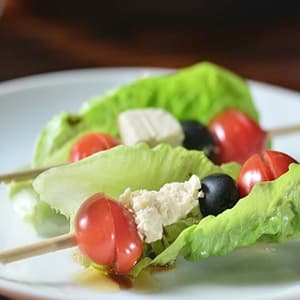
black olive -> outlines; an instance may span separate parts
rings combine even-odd
[[[200,210],[203,216],[212,215],[217,215],[227,209],[233,207],[240,198],[238,186],[237,185],[233,178],[226,174],[214,174],[206,177],[201,180],[201,188],[205,196],[199,198]]]
[[[184,134],[185,137],[183,142],[183,146],[188,149],[201,150],[205,153],[207,157],[212,158],[216,147],[214,140],[207,127],[197,121],[191,120],[181,121],[181,123]]]

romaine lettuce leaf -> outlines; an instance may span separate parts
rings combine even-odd
[[[40,236],[47,237],[51,237],[61,235],[69,232],[70,228],[70,222],[65,216],[53,209],[46,203],[38,200],[34,209],[34,212],[31,219],[31,222],[36,231]]]
[[[60,235],[69,232],[69,221],[67,218],[50,207],[49,204],[40,201],[37,193],[33,190],[32,181],[22,181],[20,182],[14,182],[10,184],[9,191],[9,195],[11,202],[12,200],[13,207],[17,214],[24,218],[25,222],[31,223],[38,234],[45,237],[50,237]]]
[[[182,231],[176,240],[167,248],[153,260],[148,257],[141,260],[132,271],[132,275],[136,276],[144,268],[152,264],[156,264],[163,265],[174,261],[179,254],[189,260],[200,260],[212,256],[222,256],[227,254],[237,248],[248,246],[258,241],[269,242],[279,242],[293,238],[300,235],[300,164],[292,164],[289,171],[274,181],[256,184],[250,194],[246,197],[242,199],[231,209],[225,211],[217,216],[208,216],[204,218],[197,224],[193,225]]]
[[[116,199],[123,193],[126,188],[130,188],[134,190],[140,189],[157,190],[167,182],[185,181],[193,174],[197,175],[201,178],[210,174],[223,172],[221,167],[215,165],[200,151],[193,151],[187,150],[181,147],[173,148],[169,145],[165,144],[161,144],[152,149],[147,144],[140,144],[130,147],[121,145],[108,150],[97,153],[87,158],[75,163],[51,169],[38,176],[33,183],[35,191],[39,194],[39,198],[55,209],[59,211],[68,218],[73,218],[81,204],[90,196],[98,192],[102,192]]]
[[[118,136],[117,119],[119,113],[131,108],[158,107],[165,109],[175,116],[179,120],[195,119],[206,124],[214,115],[228,107],[235,107],[243,111],[255,119],[259,118],[252,100],[247,83],[236,75],[218,66],[205,62],[182,70],[174,74],[137,80],[137,81],[110,92],[105,95],[99,96],[85,103],[77,115],[71,115],[65,112],[61,113],[53,118],[41,132],[36,144],[33,165],[37,166],[50,165],[65,162],[72,145],[79,136],[90,131],[99,131]]]
[[[32,216],[34,213],[34,209],[38,200],[38,198],[37,194],[33,189],[31,180],[26,180],[28,181],[14,182],[14,181],[10,183],[9,188],[9,197],[13,204],[13,208],[14,208],[18,215],[22,216],[25,220],[31,222]]]

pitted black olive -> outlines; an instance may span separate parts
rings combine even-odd
[[[206,177],[201,180],[201,188],[203,192],[204,196],[199,198],[199,202],[200,210],[203,216],[212,215],[217,215],[227,209],[233,207],[240,198],[238,186],[237,185],[233,178],[226,174],[214,174]]]
[[[211,159],[213,156],[216,146],[213,138],[206,126],[202,124],[197,121],[191,120],[187,120],[181,122],[185,138],[184,137],[183,146],[186,148],[192,150],[192,149],[197,150],[203,150],[207,157]]]

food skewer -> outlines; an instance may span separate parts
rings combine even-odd
[[[6,250],[0,252],[0,263],[5,264],[63,249],[70,248],[77,246],[83,255],[96,264],[108,267],[112,271],[121,274],[128,273],[142,255],[143,247],[142,240],[138,233],[136,225],[132,214],[121,204],[102,193],[96,193],[88,198],[79,208],[74,219],[74,232],[51,238],[28,245]],[[104,222],[115,224],[113,227],[105,227]]]
[[[0,184],[1,182],[5,183],[8,183],[12,181],[21,181],[26,180],[33,179],[43,172],[47,170],[56,167],[64,165],[62,164],[58,165],[56,165],[43,167],[29,170],[13,172],[10,173],[0,174]],[[291,134],[295,133],[300,132],[300,124],[295,125],[275,128],[274,128],[267,131],[267,136],[270,138],[278,137],[279,136]]]
[[[41,241],[28,245],[2,251],[0,251],[0,263],[5,264],[40,255],[72,247],[78,246],[82,253],[95,263],[109,267],[118,273],[125,273],[129,271],[139,259],[142,253],[142,241],[137,231],[137,228],[132,214],[123,205],[108,197],[101,193],[96,193],[83,202],[76,214],[74,221],[74,232]],[[109,243],[115,250],[112,258],[108,258],[106,253],[101,257],[98,255],[103,253]],[[131,262],[120,267],[120,261],[116,261],[125,254],[130,256]],[[98,229],[103,227],[103,222],[107,222],[115,225],[99,231]],[[213,192],[223,196],[220,199],[224,199],[223,194],[215,188]],[[129,237],[126,241],[116,241],[121,237]],[[202,180],[208,184],[209,175]],[[122,219],[120,225],[115,221],[120,218]],[[216,202],[213,198],[213,193],[212,193],[210,202]],[[203,216],[210,214],[215,214],[210,212],[206,214],[201,210]],[[91,234],[94,230],[95,234],[91,241]],[[220,188],[221,183],[219,178],[217,183]],[[293,163],[293,161],[288,161],[287,164]],[[206,194],[207,198],[209,194],[207,190]],[[237,192],[237,200],[240,198]],[[269,159],[273,159],[270,155]],[[106,218],[102,218],[105,214]],[[227,184],[226,189],[229,189]],[[232,199],[229,199],[231,204]],[[110,238],[114,236],[113,240]]]

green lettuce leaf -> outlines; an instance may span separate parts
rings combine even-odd
[[[9,197],[17,214],[23,217],[26,221],[31,222],[33,214],[34,214],[34,209],[38,200],[38,196],[37,194],[33,189],[32,185],[32,181],[27,180],[29,181],[14,182],[14,181],[10,183],[9,188]]]
[[[38,234],[45,237],[50,237],[60,235],[69,232],[69,220],[64,216],[50,207],[49,204],[40,201],[37,193],[33,190],[32,181],[22,181],[20,182],[14,182],[10,184],[9,189],[9,196],[15,210],[26,222],[31,223]]]
[[[239,163],[235,162],[229,162],[221,165],[221,167],[224,172],[225,173],[229,175],[236,180],[239,174],[241,167],[241,165]]]
[[[70,228],[70,223],[68,219],[63,215],[50,207],[46,202],[38,201],[35,207],[34,212],[32,216],[31,222],[37,233],[38,234],[44,237],[51,237],[61,235],[69,232]]]
[[[51,165],[66,162],[72,144],[83,134],[92,131],[99,131],[118,136],[117,119],[120,112],[133,108],[154,107],[159,107],[168,111],[179,120],[195,119],[206,124],[214,115],[228,107],[235,107],[257,120],[258,116],[247,83],[242,79],[229,71],[215,65],[205,62],[182,70],[174,74],[137,80],[129,85],[121,87],[104,95],[94,98],[84,104],[77,115],[71,115],[66,112],[61,113],[53,118],[41,132],[36,144],[33,163],[34,166]]]
[[[269,242],[281,242],[296,237],[300,235],[300,164],[292,164],[289,171],[274,181],[256,184],[250,194],[246,197],[242,199],[231,209],[225,211],[217,216],[208,216],[204,218],[197,224],[193,225],[182,231],[176,240],[167,248],[152,260],[148,257],[141,260],[132,271],[132,275],[136,276],[144,268],[152,264],[164,265],[174,261],[177,256],[183,256],[189,260],[200,260],[212,256],[222,256],[227,254],[237,248],[248,246],[258,241]]]
[[[111,149],[97,153],[87,158],[72,164],[51,169],[41,174],[34,180],[33,185],[41,200],[47,203],[56,210],[60,211],[64,215],[68,218],[73,218],[81,204],[91,195],[98,192],[102,192],[116,199],[128,188],[135,190],[141,189],[156,190],[160,189],[165,183],[172,182],[185,181],[193,174],[197,175],[201,178],[210,174],[223,172],[222,168],[213,164],[201,151],[193,151],[187,150],[181,147],[173,148],[169,145],[165,144],[161,144],[154,148],[150,148],[147,144],[139,144],[132,147],[121,145]]]

